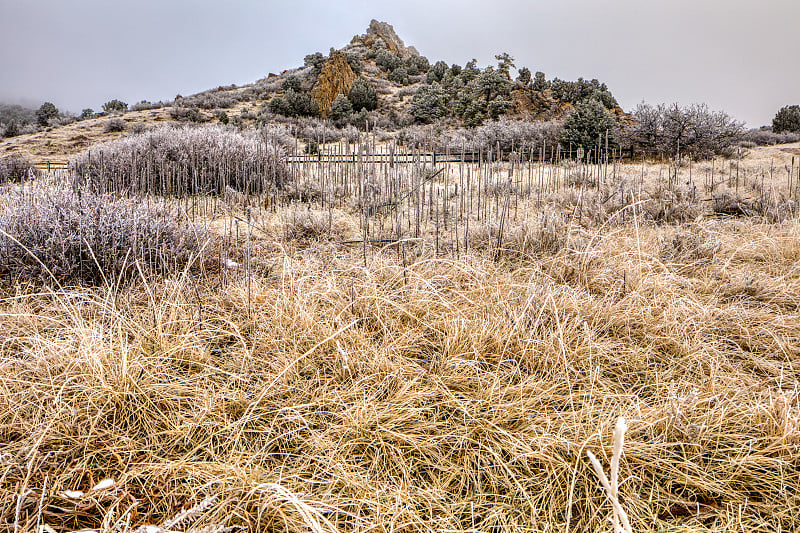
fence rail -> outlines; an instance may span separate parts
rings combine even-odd
[[[408,152],[393,153],[389,152],[367,153],[326,153],[322,152],[315,154],[292,154],[287,156],[287,162],[300,164],[311,163],[353,163],[376,164],[380,163],[399,164],[428,163],[434,164],[441,163],[472,163],[494,161],[508,162],[513,161],[531,161],[540,162],[567,159],[584,158],[588,161],[597,162],[597,155],[589,151],[582,155],[576,151],[560,150],[562,151],[545,153],[541,151],[523,152],[467,152],[460,153]],[[65,170],[69,169],[69,164],[62,162],[41,161],[33,164],[37,170]],[[634,159],[634,149],[631,147],[608,152],[609,159]],[[600,157],[601,161],[605,158],[606,154],[601,151]]]

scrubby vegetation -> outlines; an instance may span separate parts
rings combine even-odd
[[[50,187],[44,185],[25,192],[12,193],[5,198],[0,214],[0,276],[16,280],[50,284],[113,284],[142,276],[177,272],[199,258],[206,243],[205,231],[200,227],[181,225],[176,222],[177,210],[164,204],[113,198],[107,195],[96,195],[88,190],[68,188],[64,186]]]
[[[288,174],[282,148],[264,142],[254,135],[246,135],[218,126],[185,128],[168,125],[89,149],[72,162],[72,170],[78,183],[86,184],[96,191],[103,192],[110,191],[178,197],[190,194],[220,194],[228,187],[241,192],[255,194],[283,185]]]
[[[432,64],[400,40],[389,26],[375,21],[341,51],[308,55],[304,66],[243,87],[227,86],[177,100],[161,112],[142,101],[139,117],[126,114],[127,136],[83,150],[67,171],[9,173],[0,193],[0,406],[0,521],[14,531],[188,532],[275,531],[355,532],[619,531],[690,532],[800,530],[797,455],[800,438],[799,364],[800,165],[797,146],[758,146],[791,140],[793,133],[743,129],[732,117],[704,106],[647,105],[627,115],[601,81],[550,79],[498,53],[496,66]],[[144,130],[142,116],[190,123]],[[347,84],[317,85],[336,68],[347,73]]]
[[[38,173],[33,164],[28,159],[23,156],[17,154],[0,158],[0,184],[13,183],[18,183],[30,178],[36,177]]]
[[[627,138],[639,149],[648,154],[661,154],[673,157],[684,155],[696,158],[708,158],[714,155],[724,155],[740,138],[744,131],[743,125],[722,111],[711,111],[705,104],[682,107],[677,104],[653,106],[642,103],[632,112],[633,123],[626,131]]]
[[[791,204],[800,182],[797,165],[769,182],[768,167],[792,161],[780,148],[754,148],[743,160],[699,163],[537,161],[528,150],[501,162],[358,162],[297,165],[283,193],[252,200],[230,189],[212,202],[196,201],[196,217],[214,237],[215,267],[117,290],[97,270],[87,279],[80,268],[66,269],[97,289],[29,290],[19,278],[54,285],[38,262],[25,263],[0,299],[0,325],[7,331],[0,357],[0,488],[0,518],[24,531],[44,523],[55,530],[158,531],[288,530],[347,531],[431,531],[541,530],[606,531],[614,508],[624,511],[633,531],[795,530],[800,480],[793,467],[798,438],[797,359],[798,214]],[[174,225],[174,211],[152,223],[148,200],[116,199],[41,185],[7,193],[3,203],[17,222],[2,227],[15,237],[35,233],[36,255],[57,266],[63,249],[84,251],[65,263],[90,270],[96,257],[87,250],[106,250],[106,277],[151,238],[132,238],[139,226]],[[463,133],[502,138],[525,124],[503,119]],[[138,257],[170,258],[153,269],[186,265],[162,248]],[[624,447],[611,442],[617,417],[629,420]],[[5,240],[0,249],[20,262],[31,255]],[[597,480],[611,462],[608,490]],[[269,131],[275,143],[286,131],[273,125]]]

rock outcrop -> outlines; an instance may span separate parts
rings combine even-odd
[[[323,65],[318,76],[316,83],[312,89],[311,94],[316,101],[320,112],[323,117],[326,117],[328,112],[337,96],[341,94],[346,96],[349,92],[357,76],[348,63],[346,55],[340,51],[334,51]]]
[[[406,47],[404,43],[396,33],[393,27],[389,24],[385,22],[381,22],[373,19],[370,23],[366,34],[354,37],[350,44],[361,44],[369,48],[373,47],[378,41],[382,42],[386,49],[400,56],[405,59],[410,56],[418,56],[419,52],[413,47]]]

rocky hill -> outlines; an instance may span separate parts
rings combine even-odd
[[[342,48],[306,55],[303,66],[265,77],[250,84],[222,86],[193,95],[176,97],[174,101],[153,103],[143,101],[133,105],[118,118],[98,113],[76,122],[74,117],[61,117],[44,129],[29,126],[26,134],[0,141],[0,155],[20,152],[36,159],[66,157],[89,145],[144,128],[155,122],[223,122],[246,128],[268,124],[320,118],[337,127],[352,126],[362,129],[368,125],[391,131],[417,123],[443,122],[447,125],[473,127],[503,116],[539,121],[562,119],[579,101],[594,98],[619,117],[624,114],[606,85],[596,80],[565,81],[557,79],[548,80],[544,73],[516,66],[510,54],[497,55],[497,64],[480,68],[474,59],[463,66],[431,61],[401,39],[389,23],[372,20],[364,34],[357,35]],[[122,122],[109,124],[115,118]]]

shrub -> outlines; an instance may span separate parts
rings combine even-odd
[[[269,112],[279,115],[286,116],[292,116],[293,112],[292,108],[284,98],[279,96],[276,96],[271,99],[268,105]]]
[[[7,124],[5,129],[4,136],[7,137],[13,137],[19,135],[20,131],[16,121],[13,120]]]
[[[388,79],[393,82],[402,85],[409,85],[409,73],[406,68],[401,66],[388,74]]]
[[[78,120],[84,120],[89,119],[94,117],[94,110],[90,108],[84,108],[78,118]]]
[[[106,121],[104,128],[104,132],[118,132],[125,131],[126,128],[126,124],[124,120],[119,118],[113,118]]]
[[[219,122],[226,125],[229,123],[229,118],[227,114],[224,110],[218,110],[214,113]]]
[[[353,107],[349,99],[343,95],[339,95],[334,101],[331,107],[329,114],[330,119],[336,121],[349,117],[353,112]]]
[[[169,113],[171,117],[175,120],[183,122],[202,122],[206,120],[205,116],[200,113],[197,109],[181,107],[171,107]]]
[[[363,62],[361,54],[356,52],[346,52],[345,55],[348,65],[354,73],[359,74],[362,70],[363,66]]]
[[[44,102],[36,112],[36,118],[39,125],[43,126],[47,126],[50,120],[59,116],[59,112],[55,105],[50,102]]]
[[[771,127],[761,127],[763,128],[750,130],[742,135],[742,139],[746,142],[748,141],[760,146],[792,143],[800,141],[800,133],[776,133],[772,131]]]
[[[290,89],[284,95],[286,101],[292,109],[294,115],[303,116],[317,116],[319,113],[318,105],[316,101],[310,94],[303,92],[296,92]]]
[[[348,97],[352,105],[353,110],[358,112],[364,109],[371,111],[376,109],[378,105],[377,95],[374,88],[369,84],[365,78],[359,77],[353,84],[349,92]]]
[[[206,239],[204,232],[198,227],[177,224],[175,209],[162,204],[125,199],[115,199],[107,195],[97,195],[87,190],[75,190],[64,187],[57,188],[37,187],[34,191],[12,195],[6,200],[0,213],[0,274],[44,282],[56,281],[92,284],[128,280],[138,276],[137,262],[145,274],[165,273],[184,266],[200,254]]]
[[[772,128],[775,133],[781,133],[785,132],[796,133],[800,133],[800,105],[793,105],[784,107],[778,111],[772,122]]]
[[[616,123],[614,116],[609,112],[601,102],[593,99],[589,99],[579,103],[565,120],[560,140],[563,147],[581,147],[587,150],[597,147],[598,139],[602,136],[604,140],[607,133],[610,146],[616,144],[613,134]]]
[[[296,92],[301,91],[301,84],[299,78],[295,75],[289,75],[283,82],[282,86],[284,91],[292,90]]]
[[[128,108],[128,104],[117,99],[114,99],[103,104],[102,107],[105,113],[124,113]]]
[[[0,159],[0,183],[16,183],[21,182],[28,177],[36,177],[38,172],[32,163],[22,156],[16,154]]]
[[[132,105],[130,108],[133,111],[139,111],[155,109],[159,108],[164,107],[163,103],[159,102],[155,103],[144,100]]]
[[[221,194],[227,186],[241,192],[260,193],[274,186],[281,187],[289,174],[282,149],[253,135],[246,136],[218,125],[187,127],[165,125],[138,135],[134,135],[95,147],[81,154],[70,163],[76,182],[89,184],[96,192],[127,192],[179,197],[191,194]]]
[[[385,71],[390,72],[401,66],[403,62],[399,56],[388,50],[384,49],[376,53],[375,60],[376,64]]]
[[[684,107],[674,104],[667,106],[662,104],[656,107],[642,103],[633,112],[634,124],[623,132],[629,141],[646,153],[653,154],[661,153],[673,156],[680,154],[688,155],[695,158],[706,158],[715,155],[725,155],[733,144],[740,140],[744,126],[722,111],[712,111],[704,104],[695,104]]]
[[[411,105],[411,113],[417,122],[428,123],[446,116],[447,112],[445,92],[439,84],[435,82],[431,85],[426,85],[421,87],[413,97]]]

